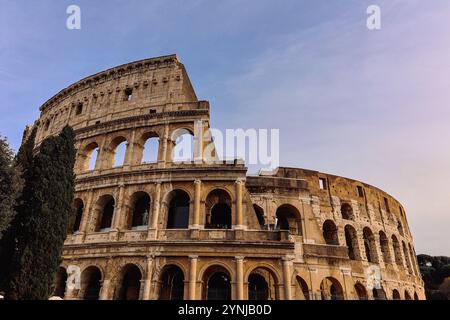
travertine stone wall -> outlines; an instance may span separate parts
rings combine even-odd
[[[40,119],[34,124],[38,129],[36,149],[46,137],[58,133],[66,124],[75,128],[77,153],[76,172],[76,200],[63,255],[63,261],[57,283],[58,293],[68,299],[158,299],[163,298],[206,299],[218,294],[232,299],[266,298],[272,299],[426,299],[405,211],[401,204],[385,192],[362,182],[314,171],[292,168],[280,168],[271,174],[247,176],[247,169],[241,161],[206,163],[205,147],[207,140],[195,139],[196,161],[185,163],[173,162],[177,131],[184,129],[192,135],[199,126],[204,133],[209,127],[209,102],[198,100],[185,69],[176,56],[172,55],[134,62],[110,69],[84,79],[61,91],[42,106]],[[147,164],[142,161],[146,141],[151,138],[159,140],[156,161]],[[114,163],[116,149],[122,142],[126,144],[125,160],[118,167]],[[227,279],[217,291],[212,280],[218,274]],[[167,287],[169,279],[179,279],[177,289]],[[88,169],[96,148],[98,153],[94,168]],[[66,285],[67,270],[80,270],[72,274],[78,282],[70,275]]]

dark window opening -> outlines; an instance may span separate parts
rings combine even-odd
[[[76,115],[80,115],[83,111],[83,105],[84,104],[80,103],[76,106]]]
[[[150,198],[147,194],[140,196],[137,200],[134,206],[133,214],[132,219],[132,227],[146,226],[148,225],[150,210]]]
[[[139,268],[133,265],[129,266],[123,278],[121,287],[119,293],[118,300],[139,300],[141,280],[142,277]]]
[[[217,272],[210,277],[208,281],[207,294],[207,300],[231,300],[231,282],[229,277],[225,273],[221,272]]]
[[[171,201],[170,202],[168,220],[167,225],[167,229],[187,229],[189,222],[189,208],[190,198],[185,192],[180,190],[176,190]]]
[[[149,113],[151,114],[155,114],[157,111],[154,109],[150,109]]]
[[[98,300],[99,298],[100,291],[101,285],[100,280],[101,282],[101,274],[99,270],[95,267],[89,267],[88,269],[83,272],[82,279],[82,287],[84,287],[84,294],[83,296],[84,300]]]
[[[353,211],[352,206],[347,203],[343,203],[341,207],[341,214],[343,219],[349,220],[353,220]]]
[[[125,94],[125,101],[131,101],[133,97],[133,89],[129,88],[127,88],[127,90],[126,88],[124,92]]]
[[[389,212],[390,212],[389,203],[388,199],[385,197],[384,198],[384,202],[386,211]]]
[[[339,245],[339,243],[336,225],[330,220],[328,220],[324,222],[323,227],[323,234],[326,244],[331,245]]]
[[[256,274],[252,274],[249,276],[248,285],[248,294],[249,300],[268,300],[269,296],[269,288],[268,284],[263,276]]]
[[[211,213],[210,222],[207,226],[208,229],[231,229],[232,225],[232,221],[231,208],[225,203],[218,203],[212,208]]]
[[[114,199],[112,199],[107,202],[103,208],[102,212],[100,225],[99,227],[100,231],[105,230],[111,228],[112,224],[112,220],[114,211],[114,207],[115,203]]]
[[[161,289],[159,299],[162,300],[184,300],[184,277],[183,273],[180,268],[175,266],[171,266],[163,273],[162,280]]]
[[[357,193],[359,197],[364,197],[364,190],[362,186],[357,186]]]

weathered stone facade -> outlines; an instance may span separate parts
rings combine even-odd
[[[359,181],[303,169],[280,168],[271,175],[247,176],[243,162],[206,164],[202,156],[205,143],[197,138],[194,146],[201,156],[190,164],[173,162],[176,130],[184,129],[193,134],[196,122],[202,124],[201,131],[209,128],[209,102],[198,100],[183,65],[172,55],[135,62],[104,71],[80,81],[63,90],[44,104],[38,121],[37,148],[44,138],[57,133],[68,123],[76,132],[76,146],[77,150],[75,211],[64,248],[62,266],[58,275],[56,293],[68,299],[207,299],[222,298],[245,299],[425,299],[424,291],[404,210],[399,202],[383,191]],[[155,137],[159,142],[156,160],[149,163],[142,162],[146,141]],[[66,268],[80,267],[80,286],[65,285]],[[124,142],[127,146],[123,164],[115,166],[114,159],[117,147]],[[89,169],[94,150],[98,150],[95,166]]]

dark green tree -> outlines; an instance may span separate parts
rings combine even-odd
[[[26,206],[29,202],[28,200],[32,194],[31,189],[31,176],[33,160],[33,152],[37,128],[35,126],[29,133],[25,131],[23,142],[15,159],[15,164],[21,171],[21,177],[23,184],[23,188],[20,197],[17,199],[15,211],[16,213],[13,218],[8,229],[4,233],[0,241],[0,291],[4,291],[7,280],[11,272],[11,262],[14,252],[18,249],[18,245],[25,235],[23,231],[24,222],[29,211]]]
[[[67,232],[68,219],[71,213],[74,193],[74,176],[73,169],[75,160],[74,137],[73,129],[66,126],[58,136],[46,139],[41,145],[38,152],[33,159],[29,179],[30,193],[28,198],[24,200],[23,207],[27,212],[19,212],[18,215],[24,214],[21,223],[19,240],[11,261],[11,271],[6,282],[5,299],[36,300],[47,299],[52,294],[55,276],[59,267],[64,242]]]
[[[23,180],[21,175],[20,167],[14,162],[14,154],[8,144],[6,139],[0,136],[0,240],[1,240],[5,231],[9,226],[16,213],[17,202],[23,187]]]

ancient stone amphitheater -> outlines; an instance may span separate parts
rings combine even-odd
[[[59,92],[41,107],[41,116],[35,124],[38,128],[37,146],[48,136],[56,134],[68,123],[76,132],[76,191],[73,216],[64,249],[62,264],[56,279],[55,295],[68,299],[245,299],[255,300],[274,299],[310,300],[349,299],[425,299],[424,290],[404,209],[400,203],[381,190],[362,182],[315,171],[292,168],[279,168],[270,174],[249,177],[243,161],[205,163],[203,155],[206,137],[194,139],[195,161],[182,163],[173,158],[180,133],[193,135],[200,122],[200,132],[206,132],[210,123],[208,102],[198,100],[185,69],[174,54],[125,64],[88,77]],[[126,149],[122,162],[117,162],[118,148]]]

